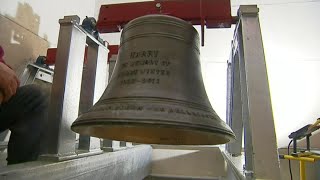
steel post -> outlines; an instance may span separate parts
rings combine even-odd
[[[238,36],[239,41],[240,69],[241,94],[242,108],[242,116],[245,129],[244,133],[245,147],[245,171],[247,179],[281,179],[276,136],[269,88],[266,65],[258,14],[259,11],[256,5],[249,5],[245,6],[240,6],[238,13],[240,18]]]
[[[236,37],[232,43],[232,50],[229,63],[228,64],[228,78],[227,82],[228,86],[227,91],[227,122],[228,124],[232,129],[236,136],[236,141],[232,143],[227,144],[227,149],[229,153],[233,156],[237,156],[241,155],[242,149],[243,122],[242,119],[242,104],[241,97],[240,74],[240,69],[239,71],[240,62],[239,53],[237,48],[238,40],[237,41]]]
[[[51,157],[59,160],[76,155],[75,152],[76,135],[70,128],[72,123],[78,116],[80,93],[82,76],[83,60],[86,42],[86,35],[77,25],[80,20],[78,16],[65,16],[64,19],[59,19],[60,27],[58,45],[52,90],[51,96],[51,100],[49,108],[47,136],[47,155],[43,155],[43,157]]]
[[[306,180],[306,173],[305,170],[306,172],[305,162],[302,160],[300,160],[300,180]]]

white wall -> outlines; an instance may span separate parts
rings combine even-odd
[[[95,2],[91,0],[70,0],[66,1],[62,0],[48,0],[44,1],[40,0],[1,0],[0,7],[0,44],[5,50],[5,60],[19,75],[24,69],[26,64],[31,61],[35,61],[39,55],[46,55],[47,47],[56,47],[59,33],[59,25],[58,20],[67,15],[77,15],[83,20],[87,14],[87,16],[93,16],[94,14]]]
[[[58,36],[59,30],[59,25],[58,20],[62,18],[67,15],[77,15],[81,18],[81,22],[86,16],[94,16],[95,5],[95,1],[89,0],[44,0],[1,0],[0,13],[1,15],[13,20],[17,23],[28,29],[32,29],[33,32],[35,29],[30,28],[30,24],[23,20],[20,20],[30,17],[30,14],[26,14],[25,12],[19,12],[18,9],[20,3],[23,6],[28,6],[32,9],[33,15],[38,15],[39,27],[38,32],[36,32],[39,36],[46,39],[50,42],[50,46],[56,47],[57,43]],[[28,17],[21,18],[17,18],[18,13]]]
[[[213,179],[226,176],[226,164],[222,155],[218,147],[202,147],[180,146],[167,146],[153,145],[152,162],[152,170],[151,175],[158,177],[184,178],[189,179]]]
[[[315,122],[316,118],[320,117],[320,103],[318,99],[320,98],[320,85],[318,81],[320,65],[320,44],[318,43],[320,27],[320,23],[317,19],[320,15],[320,2],[313,3],[300,3],[268,6],[261,6],[260,11],[261,23],[266,55],[274,115],[279,146],[285,146],[288,142],[288,136],[290,132],[297,130],[307,124]]]

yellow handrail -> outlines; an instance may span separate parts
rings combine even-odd
[[[292,160],[296,160],[300,162],[300,180],[306,180],[306,175],[305,171],[306,167],[305,166],[305,162],[309,162],[313,163],[317,161],[318,160],[320,160],[320,156],[318,155],[312,154],[312,152],[303,152],[305,153],[300,153],[294,156],[290,155],[283,155],[284,160],[285,159]]]

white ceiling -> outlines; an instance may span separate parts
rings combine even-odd
[[[320,84],[318,78],[320,75],[320,45],[319,41],[320,23],[317,17],[320,17],[320,0],[232,0],[232,13],[235,15],[240,4],[258,4],[260,11],[260,20],[264,44],[272,102],[278,142],[279,147],[287,146],[288,140],[287,136],[292,132],[305,125],[314,122],[320,115]],[[230,50],[230,43],[232,39],[233,32],[233,28],[229,29],[216,29],[206,30],[205,41],[205,46],[201,50],[201,56],[203,76],[208,95],[213,107],[223,120],[225,119],[226,105],[226,62],[229,56]],[[136,0],[119,1],[117,0],[96,0],[96,13],[101,4],[131,2],[135,2]],[[110,34],[102,36],[113,45],[119,43],[119,34]]]

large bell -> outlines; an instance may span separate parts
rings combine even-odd
[[[234,133],[218,116],[212,108],[206,94],[202,78],[200,66],[199,35],[192,25],[178,18],[162,15],[147,15],[133,20],[126,25],[122,32],[119,52],[117,61],[109,84],[101,98],[88,112],[81,115],[72,125],[72,130],[78,133],[103,138],[124,141],[153,144],[194,145],[210,145],[227,143],[235,138]]]

